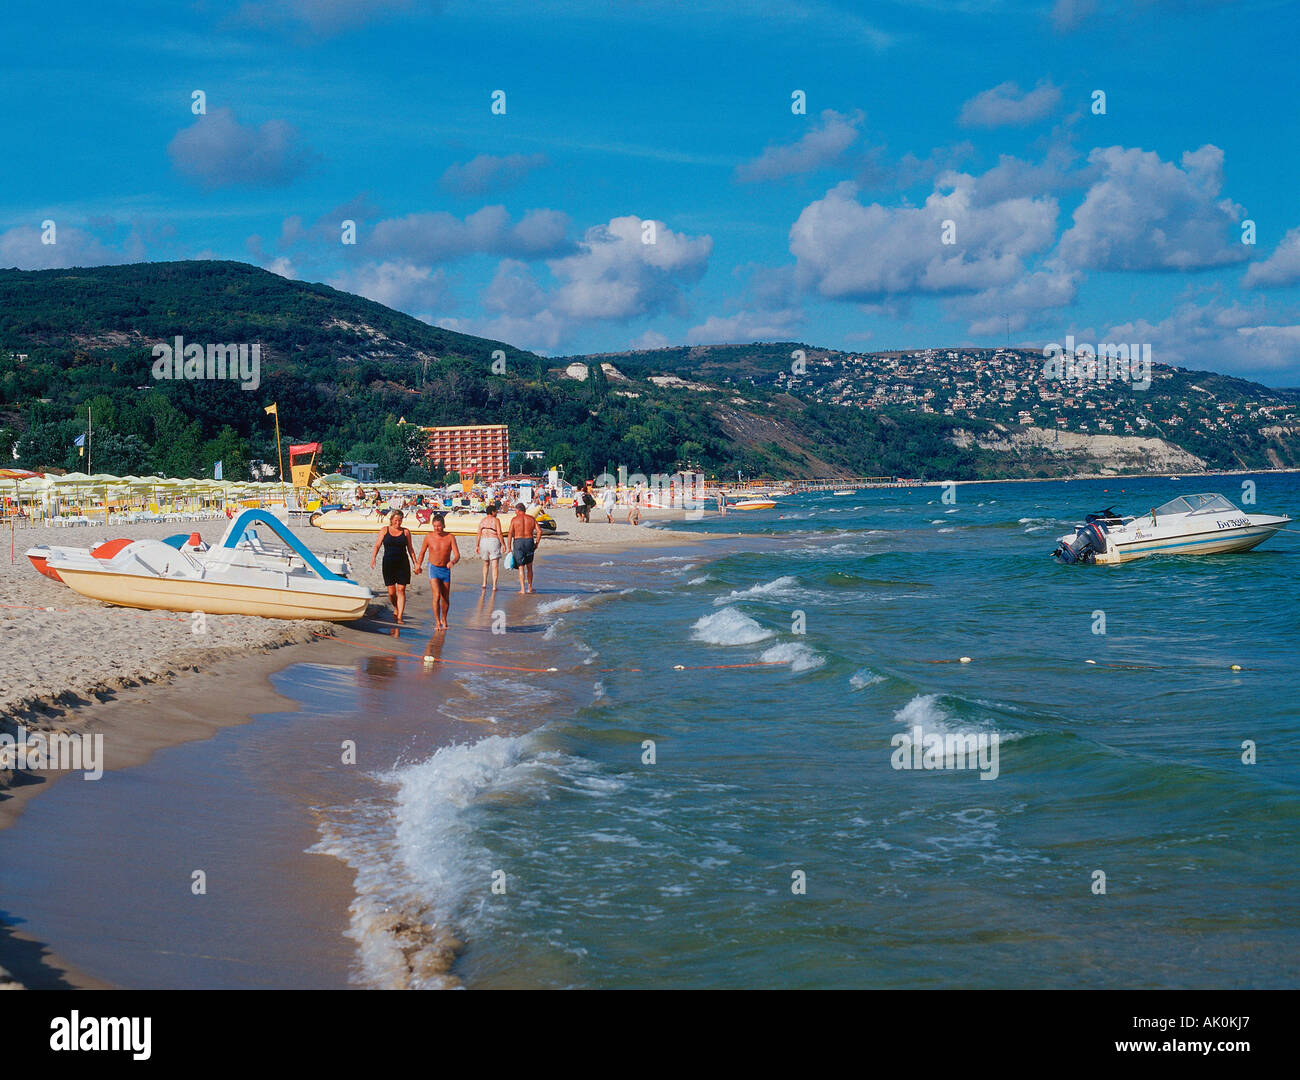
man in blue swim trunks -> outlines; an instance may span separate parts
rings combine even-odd
[[[432,599],[437,629],[446,629],[450,598],[451,568],[461,559],[455,537],[445,531],[445,516],[441,513],[434,513],[431,520],[432,531],[426,535],[415,565],[415,571],[418,575],[427,553],[429,561],[429,576],[432,589]]]
[[[509,537],[512,547],[513,560],[520,577],[520,593],[533,593],[533,559],[541,538],[541,530],[535,518],[527,513],[524,503],[516,503],[516,514],[510,521]]]

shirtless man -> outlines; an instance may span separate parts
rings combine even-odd
[[[432,588],[432,599],[437,629],[446,629],[450,598],[451,569],[461,558],[455,537],[445,531],[445,521],[443,513],[435,513],[431,518],[432,531],[426,535],[416,562],[415,571],[418,575],[427,553],[429,560],[429,577]]]
[[[510,521],[509,538],[511,543],[514,563],[519,573],[521,594],[533,592],[533,559],[541,538],[541,530],[535,518],[527,513],[524,503],[516,503],[516,514]]]

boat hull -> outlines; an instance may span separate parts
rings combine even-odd
[[[351,621],[364,616],[369,598],[268,587],[259,587],[198,580],[183,580],[77,569],[61,566],[59,572],[64,583],[83,596],[116,605],[141,609],[247,615],[281,619],[305,619],[329,621]]]
[[[48,555],[44,554],[35,554],[28,551],[27,556],[32,564],[39,573],[55,581],[61,582],[62,579],[57,571],[49,567],[47,563]]]
[[[1128,540],[1113,533],[1107,535],[1107,551],[1095,557],[1098,563],[1122,563],[1160,554],[1197,555],[1236,553],[1251,550],[1275,535],[1286,523],[1254,525],[1234,530],[1216,530],[1195,534],[1187,534],[1162,537],[1154,536]]]

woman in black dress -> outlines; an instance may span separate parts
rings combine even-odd
[[[411,579],[411,566],[415,559],[412,543],[411,532],[402,526],[403,516],[401,511],[394,511],[384,529],[379,535],[373,550],[370,566],[374,568],[381,546],[383,550],[382,573],[384,582],[395,610],[397,623],[402,624],[405,605],[405,593]]]

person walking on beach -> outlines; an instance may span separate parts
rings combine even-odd
[[[370,564],[373,570],[381,545],[384,551],[381,569],[384,582],[395,611],[396,622],[402,625],[406,598],[406,591],[411,579],[411,564],[415,559],[410,530],[403,527],[403,515],[399,511],[394,513],[375,543]],[[414,573],[419,574],[418,561]]]
[[[451,568],[461,559],[455,536],[445,531],[445,516],[440,512],[434,514],[431,520],[432,531],[426,535],[415,566],[415,573],[419,573],[426,554],[429,559],[429,577],[432,589],[432,599],[436,628],[446,630],[450,599]]]
[[[610,486],[605,489],[603,497],[603,508],[606,513],[608,523],[613,523],[613,514],[615,509],[617,498],[614,488]]]
[[[533,592],[533,559],[541,538],[541,530],[535,518],[527,513],[524,503],[516,503],[516,513],[510,522],[509,537],[512,547],[512,553],[515,566],[519,573],[521,594]]]
[[[481,588],[486,591],[490,564],[493,592],[497,590],[500,567],[505,541],[495,503],[490,503],[478,528],[475,553],[483,559],[483,582]]]
[[[638,525],[640,521],[640,504],[642,495],[639,485],[634,494],[631,492],[627,493],[628,508],[626,520],[628,524],[634,525]]]

